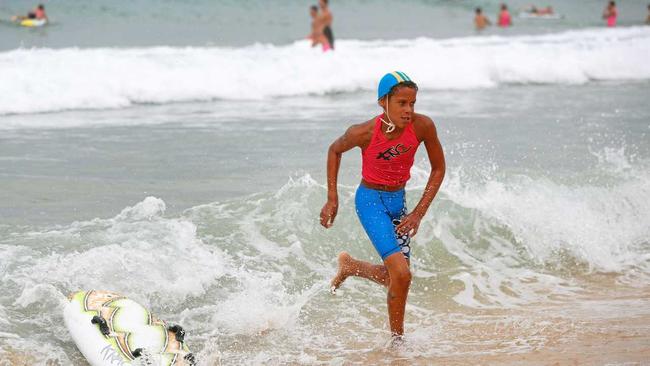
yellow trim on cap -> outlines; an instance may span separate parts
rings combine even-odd
[[[391,76],[392,75],[397,79],[398,83],[404,82],[405,80],[401,77],[402,76],[398,74],[400,73],[395,72],[391,72]]]

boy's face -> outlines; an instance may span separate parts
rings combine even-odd
[[[402,128],[413,121],[414,111],[414,107],[416,100],[417,92],[415,89],[408,87],[398,87],[395,91],[388,99],[388,105],[386,105],[386,97],[382,98],[379,103],[385,110],[388,114],[391,120],[397,127]]]

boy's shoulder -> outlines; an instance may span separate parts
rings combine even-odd
[[[434,126],[434,121],[428,116],[423,114],[415,113],[414,116],[413,122],[416,127],[419,126],[421,127]]]
[[[347,137],[352,139],[360,144],[364,144],[372,135],[374,128],[376,117],[373,117],[372,119],[353,125],[349,127],[345,134]]]
[[[431,118],[425,115],[419,114],[415,114],[415,117],[413,121],[415,131],[416,135],[420,141],[425,140],[437,134],[434,122]]]
[[[374,117],[366,121],[360,123],[354,124],[350,126],[349,130],[359,132],[367,132],[368,130],[372,130],[376,122],[375,122],[377,117]]]

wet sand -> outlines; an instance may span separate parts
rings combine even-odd
[[[422,324],[421,328],[407,327],[407,342],[401,349],[389,349],[379,346],[367,352],[368,343],[358,345],[359,352],[351,352],[341,358],[332,358],[332,353],[306,349],[305,353],[315,356],[316,364],[359,365],[540,365],[650,365],[650,287],[625,287],[611,282],[606,287],[586,292],[578,298],[526,306],[515,309],[466,310],[462,312],[440,314],[428,324]],[[35,365],[58,366],[68,363],[52,357],[47,357],[36,350],[36,356],[10,348],[0,339],[0,366],[19,366]],[[300,364],[293,362],[270,361],[271,365]],[[74,365],[87,365],[75,357]],[[199,357],[207,360],[210,356],[199,353]]]
[[[462,314],[449,314],[441,317],[441,326],[435,330],[438,334],[432,337],[439,342],[432,342],[427,348],[418,343],[418,332],[411,335],[414,345],[406,345],[405,349],[392,351],[380,350],[346,360],[343,364],[428,365],[620,365],[650,365],[650,288],[630,288],[612,289],[586,293],[579,298],[560,303],[533,305],[514,310],[498,310],[472,311]],[[414,356],[419,353],[427,356]]]

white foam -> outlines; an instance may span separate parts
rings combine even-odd
[[[40,307],[45,308],[49,307],[49,306],[62,308],[62,307],[66,302],[66,298],[52,285],[45,283],[40,283],[29,287],[25,287],[19,297],[14,301],[14,305],[25,307],[36,304]]]
[[[625,152],[625,146],[622,146],[618,148],[607,147],[599,151],[594,151],[590,148],[590,153],[595,156],[598,160],[599,164],[616,173],[623,173],[629,171],[632,167],[629,159]]]
[[[144,199],[143,201],[138,203],[135,206],[126,208],[114,219],[119,220],[150,220],[155,217],[163,215],[166,209],[166,206],[163,200],[158,198],[149,196]]]
[[[36,232],[26,235],[36,243],[42,242],[57,243],[47,254],[39,253],[37,249],[22,248],[23,254],[14,262],[13,280],[24,288],[22,294],[16,299],[15,304],[24,307],[49,299],[57,298],[53,294],[68,295],[60,292],[62,287],[69,292],[88,289],[101,289],[117,291],[127,294],[137,294],[145,291],[181,301],[188,296],[201,296],[207,287],[225,273],[225,257],[218,248],[206,246],[197,236],[195,224],[180,218],[168,219],[161,216],[165,206],[163,201],[154,197],[148,197],[133,207],[125,208],[120,214],[111,219],[96,219],[42,232]],[[72,240],[78,243],[72,251],[62,248]]]
[[[564,253],[568,253],[580,262],[588,265],[591,270],[622,273],[633,268],[642,268],[646,272],[650,269],[639,251],[650,234],[650,229],[646,223],[650,221],[650,188],[647,175],[635,169],[642,177],[628,177],[616,185],[596,186],[591,184],[584,186],[563,184],[543,178],[534,179],[524,176],[490,180],[480,187],[471,187],[460,183],[459,175],[452,172],[445,191],[454,202],[468,208],[476,209],[483,215],[507,227],[528,252],[530,258],[541,264],[548,260],[555,261]],[[616,155],[617,166],[628,166],[620,161],[620,156]]]
[[[215,327],[223,329],[232,334],[256,335],[265,333],[274,330],[292,330],[297,323],[300,310],[316,291],[316,286],[302,294],[294,295],[287,292],[282,274],[277,272],[258,272],[247,270],[238,273],[239,281],[242,285],[241,290],[224,299],[214,311],[211,323]]]
[[[447,252],[462,264],[450,277],[463,285],[464,289],[454,296],[454,300],[462,305],[477,308],[494,307],[501,308],[539,301],[549,302],[548,289],[553,289],[553,299],[560,300],[580,291],[578,282],[560,274],[564,271],[617,273],[619,281],[632,285],[647,284],[650,273],[647,250],[650,236],[650,190],[647,163],[626,152],[625,147],[608,147],[590,152],[598,158],[598,165],[587,178],[567,183],[544,177],[504,174],[503,170],[491,165],[484,167],[456,167],[448,171],[446,179],[435,202],[434,214],[426,216],[414,241],[415,247],[426,246],[425,253],[434,249],[437,241],[444,246]],[[428,164],[420,163],[411,170],[412,180],[407,188],[416,191],[416,201],[428,178]]]
[[[188,331],[191,349],[207,364],[222,359],[235,364],[313,363],[313,349],[345,359],[359,352],[358,347],[351,350],[349,344],[361,344],[365,352],[373,349],[372,336],[383,342],[388,338],[384,289],[370,281],[351,279],[345,283],[341,296],[333,297],[326,293],[328,279],[334,274],[336,253],[344,249],[365,260],[379,262],[354,214],[353,187],[340,187],[341,206],[337,223],[327,231],[318,227],[318,212],[326,196],[326,188],[307,175],[295,177],[276,192],[260,193],[222,203],[212,203],[188,209],[179,217],[165,217],[165,201],[150,196],[108,219],[94,219],[36,232],[15,234],[0,245],[0,270],[7,272],[0,280],[6,290],[0,308],[0,324],[9,323],[15,328],[1,335],[2,341],[25,353],[43,341],[48,351],[55,346],[25,331],[47,325],[45,334],[64,334],[55,343],[59,350],[52,355],[67,364],[74,347],[60,321],[59,301],[70,291],[90,287],[120,291],[151,307],[158,316],[174,322],[179,321]],[[414,241],[416,274],[408,306],[407,328],[415,341],[412,354],[436,356],[460,352],[458,337],[445,341],[446,331],[464,323],[488,324],[495,329],[505,327],[501,321],[524,328],[526,339],[534,340],[544,319],[529,322],[524,318],[465,318],[443,310],[448,298],[471,308],[506,308],[543,301],[547,303],[578,290],[560,274],[544,270],[535,260],[553,259],[553,245],[564,250],[598,270],[610,268],[621,270],[643,265],[649,274],[647,250],[633,246],[637,237],[647,238],[648,202],[630,203],[629,197],[649,197],[648,177],[629,175],[616,186],[600,188],[591,184],[571,186],[541,179],[510,177],[493,178],[489,183],[461,180],[462,172],[450,171],[448,179]],[[604,225],[592,234],[571,223],[574,208],[584,214],[585,225]],[[426,181],[426,171],[416,166],[412,186],[421,187]],[[612,161],[626,160],[630,170],[637,171],[638,164],[613,153],[614,158],[603,160],[604,169]],[[431,258],[453,257],[459,261],[438,262],[441,266],[433,268]],[[511,352],[528,347],[528,343],[506,345]],[[26,315],[19,322],[7,316],[14,312]],[[417,201],[420,195],[408,193],[409,202]],[[37,354],[38,361],[50,356]]]
[[[461,89],[488,88],[510,83],[580,84],[593,80],[650,80],[650,63],[645,61],[650,51],[650,30],[645,27],[613,29],[592,29],[545,35],[504,37],[500,36],[459,38],[443,40],[424,38],[390,41],[368,41],[340,40],[336,51],[324,54],[303,40],[284,46],[263,45],[259,44],[242,48],[173,48],[169,47],[118,49],[22,49],[0,53],[0,114],[17,114],[80,109],[122,108],[139,103],[162,103],[219,99],[238,100],[257,100],[277,97],[373,90],[379,77],[388,70],[399,69],[405,71],[425,89]]]

